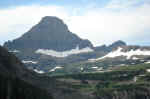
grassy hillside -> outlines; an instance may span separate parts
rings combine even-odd
[[[146,70],[150,68],[150,64],[138,64],[140,65],[135,65],[123,66],[113,69],[110,71],[98,73],[83,73],[66,75],[54,76],[53,77],[60,81],[62,81],[66,83],[71,86],[71,87],[80,91],[83,92],[87,93],[94,96],[99,99],[122,99],[123,95],[124,96],[126,97],[123,99],[149,99],[150,97],[150,82],[149,84],[150,78],[150,73]],[[144,98],[147,97],[149,98]]]

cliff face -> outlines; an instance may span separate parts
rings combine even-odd
[[[80,50],[82,48],[89,47],[93,47],[93,46],[90,41],[86,40],[84,40],[80,38],[76,35],[70,32],[66,24],[60,19],[56,17],[48,16],[47,16],[43,18],[42,19],[38,24],[34,26],[26,33],[19,38],[14,40],[11,42],[7,42],[3,45],[7,48],[10,49],[15,49],[19,50],[30,49],[34,51],[38,49],[49,49],[57,51],[64,51],[73,49],[79,46]]]
[[[0,99],[53,99],[50,93],[49,93],[45,90],[33,85],[29,83],[28,83],[19,77],[23,77],[23,75],[27,73],[28,70],[26,70],[16,57],[5,50],[4,48],[0,47]]]
[[[84,94],[77,91],[69,87],[70,86],[64,83],[60,82],[59,82],[52,78],[42,75],[36,73],[25,68],[23,64],[19,61],[17,57],[16,57],[11,53],[10,53],[5,49],[1,47],[0,48],[0,99],[91,99],[88,95],[84,95]]]
[[[83,39],[79,37],[75,34],[71,32],[70,31],[65,23],[60,19],[56,17],[50,16],[45,16],[47,17],[43,17],[39,23],[32,27],[29,31],[25,33],[20,37],[11,41],[5,42],[4,47],[8,49],[9,51],[14,52],[19,59],[23,61],[30,61],[25,63],[30,69],[36,68],[36,69],[45,71],[46,72],[58,65],[63,65],[68,63],[77,62],[82,60],[86,60],[88,58],[93,56],[88,54],[88,53],[93,52],[93,46],[91,42],[89,40]],[[38,64],[33,64],[31,61],[33,61]],[[86,54],[83,56],[78,54]],[[66,58],[69,57],[69,59]]]

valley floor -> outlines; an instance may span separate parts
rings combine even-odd
[[[67,75],[57,76],[52,76],[55,78],[59,81],[65,82],[73,88],[81,92],[82,93],[89,94],[97,99],[148,99],[150,98],[150,75],[149,71],[150,67],[150,64],[138,64],[140,65],[128,66],[123,66],[109,72],[93,73],[84,73]],[[123,97],[124,95],[124,98]]]

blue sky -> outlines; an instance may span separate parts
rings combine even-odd
[[[32,26],[38,23],[42,17],[47,16],[56,16],[63,20],[68,26],[70,31],[85,39],[89,39],[95,46],[106,44],[108,45],[117,40],[123,40],[127,42],[129,44],[136,45],[134,44],[143,45],[150,45],[150,39],[149,41],[150,33],[150,0],[3,0],[5,1],[0,1],[0,23],[1,21],[0,28],[0,44],[2,44],[6,41],[8,40],[12,40],[19,37],[24,33],[29,30]]]
[[[5,8],[13,6],[29,5],[35,4],[46,5],[50,5],[48,4],[53,5],[60,5],[67,6],[65,5],[77,6],[81,6],[86,5],[92,3],[97,3],[99,5],[103,5],[107,3],[107,2],[111,0],[5,0],[0,2],[0,6],[1,8]]]

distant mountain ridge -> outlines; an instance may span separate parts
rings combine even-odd
[[[120,40],[116,41],[113,43],[107,46],[105,45],[95,47],[95,51],[107,51],[108,52],[113,50],[119,47],[123,46],[127,46],[127,45],[124,41]]]
[[[43,17],[41,21],[38,24],[34,26],[27,32],[19,38],[14,40],[11,42],[6,42],[4,45],[4,47],[11,49],[14,49],[21,50],[29,48],[34,50],[41,49],[49,49],[57,51],[64,51],[74,49],[78,46],[79,46],[79,49],[83,48],[88,47],[92,48],[93,46],[91,42],[87,40],[84,40],[80,38],[76,35],[70,32],[68,29],[67,25],[60,19],[56,17],[48,16],[44,17]]]
[[[20,37],[12,41],[10,41],[6,42],[3,46],[9,50],[9,51],[14,53],[28,68],[38,72],[41,73],[48,72],[54,69],[54,68],[61,67],[61,69],[68,64],[84,62],[85,61],[91,60],[95,62],[100,59],[104,59],[111,58],[113,61],[113,58],[118,60],[123,58],[118,58],[124,56],[124,57],[129,56],[128,53],[124,53],[128,51],[130,55],[131,53],[130,49],[131,50],[143,50],[145,49],[150,50],[150,47],[132,46],[128,45],[123,41],[119,40],[107,46],[105,45],[94,47],[90,41],[88,40],[82,39],[75,34],[71,32],[70,31],[65,23],[60,19],[56,17],[51,16],[47,16],[42,18],[40,22],[34,26],[27,32]],[[144,57],[150,56],[145,54],[144,53]],[[136,56],[136,52],[132,55]],[[123,48],[119,51],[118,48]],[[124,58],[126,62],[126,58]]]

